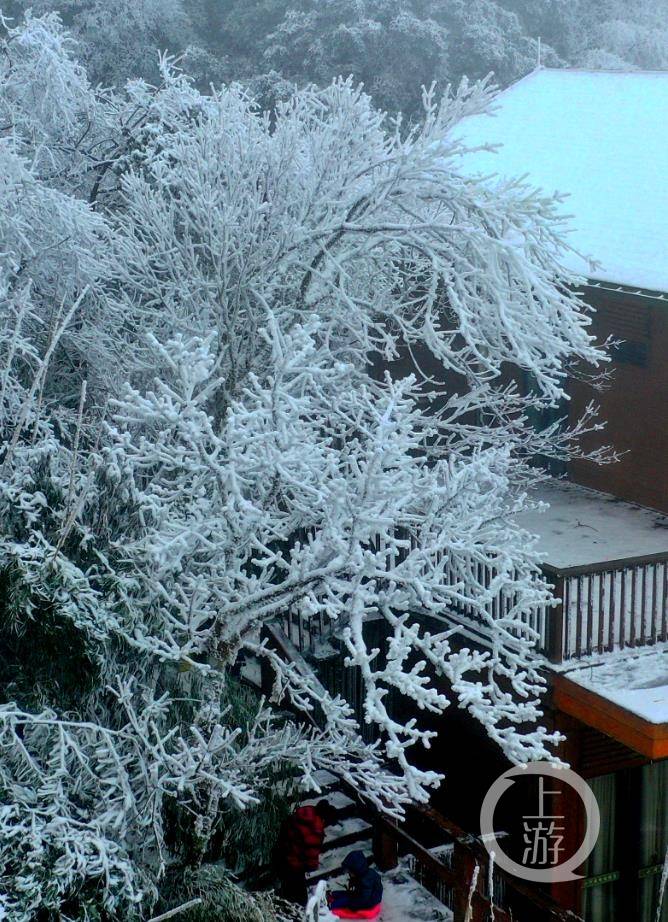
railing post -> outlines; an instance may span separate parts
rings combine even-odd
[[[453,922],[471,922],[474,918],[472,911],[475,907],[475,893],[477,886],[471,893],[476,864],[473,854],[455,840],[453,853],[452,868],[459,883],[453,894]]]
[[[271,699],[276,678],[275,672],[272,666],[266,657],[262,656],[260,659],[260,692],[267,700]]]
[[[397,867],[398,863],[398,845],[396,837],[392,835],[392,825],[390,821],[383,817],[379,817],[373,824],[373,840],[372,845],[374,861],[379,870],[383,872],[391,870]]]
[[[560,599],[556,607],[552,608],[549,620],[548,644],[547,655],[549,660],[556,665],[564,662],[564,631],[567,620],[564,608],[565,578],[558,574],[553,577],[554,581],[554,597]]]

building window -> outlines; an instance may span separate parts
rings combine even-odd
[[[640,859],[639,879],[640,888],[641,922],[668,922],[668,896],[664,897],[661,915],[657,916],[662,872],[668,849],[668,759],[645,766],[640,770],[642,774],[641,798]]]
[[[587,863],[585,871],[583,913],[585,922],[656,922],[668,922],[668,898],[664,898],[661,914],[658,914],[661,878],[668,844],[668,759],[655,763],[594,778],[589,781],[601,811],[601,830],[598,842]]]
[[[601,817],[601,830],[597,844],[587,863],[584,887],[584,919],[588,922],[610,922],[615,919],[615,909],[618,898],[620,875],[618,861],[616,812],[618,795],[618,774],[613,773],[595,778],[589,781],[599,806]]]

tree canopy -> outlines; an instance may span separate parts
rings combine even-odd
[[[134,77],[158,80],[158,51],[182,56],[181,63],[204,93],[213,85],[238,81],[250,88],[263,106],[288,97],[293,87],[314,83],[323,87],[336,77],[352,75],[354,82],[362,82],[376,105],[392,114],[400,110],[408,120],[422,117],[421,87],[437,83],[442,93],[449,84],[458,85],[464,76],[472,82],[492,74],[495,82],[503,87],[528,73],[537,64],[539,38],[543,65],[663,69],[668,59],[667,2],[627,4],[617,0],[330,0],[143,0],[133,3],[120,0],[4,0],[2,13],[19,18],[28,7],[37,15],[57,11],[78,42],[77,58],[84,64],[93,83],[117,84]]]
[[[397,722],[388,703],[394,694],[437,716],[453,702],[474,716],[513,762],[549,757],[555,737],[541,724],[541,680],[527,614],[552,599],[530,539],[514,522],[540,472],[530,462],[538,454],[570,455],[578,431],[533,430],[529,413],[559,403],[570,363],[599,364],[605,357],[592,343],[587,312],[555,258],[561,248],[553,203],[516,183],[491,185],[459,175],[460,144],[450,135],[459,118],[488,106],[491,92],[482,85],[424,99],[424,120],[407,133],[348,80],[299,90],[268,117],[238,84],[204,95],[165,58],[155,85],[138,79],[117,90],[93,87],[56,15],[48,14],[4,30],[0,65],[0,803],[1,910],[16,922],[30,922],[40,910],[80,918],[139,919],[152,909],[168,872],[220,858],[220,834],[266,795],[278,770],[312,790],[316,766],[337,770],[377,807],[399,817],[407,801],[425,801],[440,777],[417,768],[414,752],[434,736],[417,721]],[[322,689],[261,642],[261,627],[286,611],[335,622],[350,664],[362,672],[365,719],[378,728],[378,743],[366,744],[349,702]],[[265,659],[276,675],[273,697],[240,717],[230,704],[233,676],[244,654]],[[450,615],[463,604],[482,621],[490,641],[485,649],[467,646]],[[389,634],[386,656],[367,646],[362,626],[369,615],[381,616]],[[417,350],[429,356],[429,375],[416,358],[411,374],[389,374],[392,361]],[[524,396],[501,373],[511,365],[531,376],[535,388]],[[321,716],[317,729],[285,716],[284,706]],[[420,611],[451,619],[434,633],[420,624]],[[500,615],[490,603],[501,591],[513,603]],[[480,578],[478,564],[495,574],[490,586]]]

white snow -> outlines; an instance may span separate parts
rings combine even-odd
[[[353,800],[341,791],[333,791],[333,792],[319,795],[303,801],[303,805],[316,805],[321,799],[326,799],[333,808],[340,810],[349,807],[354,804]]]
[[[350,835],[354,833],[365,833],[370,834],[371,829],[371,825],[366,821],[360,817],[349,817],[328,827],[325,836],[325,842],[328,843],[336,840],[342,837]]]
[[[258,688],[260,688],[262,684],[262,669],[260,660],[248,657],[244,660],[240,672],[243,679]]]
[[[323,790],[329,787],[335,786],[339,780],[336,775],[324,769],[320,769],[313,773],[313,778],[320,787]]]
[[[580,667],[566,672],[568,678],[585,688],[596,693],[653,724],[668,723],[668,645],[663,644],[641,653],[629,653],[617,652],[599,657]]]
[[[602,264],[596,269],[572,253],[565,259],[566,267],[592,279],[668,292],[668,73],[621,73],[539,69],[499,95],[495,114],[466,117],[456,133],[471,147],[487,144],[502,145],[496,153],[481,151],[465,155],[462,166],[467,175],[496,173],[505,178],[527,175],[528,182],[550,194],[557,191],[569,196],[560,207],[562,215],[573,216],[569,243],[583,255]]]
[[[452,912],[409,875],[406,869],[401,866],[394,870],[383,874],[383,908],[378,922],[452,922],[453,917]],[[318,922],[337,922],[336,917],[328,911],[322,909]],[[330,888],[335,889],[344,885],[344,880],[330,882]]]
[[[517,520],[520,525],[539,537],[538,548],[544,554],[546,563],[559,568],[606,562],[639,556],[668,552],[668,517],[652,510],[619,500],[613,496],[563,481],[555,480],[542,485],[532,498],[548,503],[550,508],[542,512],[537,509],[518,516]]]

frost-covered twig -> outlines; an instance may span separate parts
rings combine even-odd
[[[148,922],[165,922],[165,920],[172,918],[182,913],[201,905],[203,899],[199,898],[195,898],[184,903],[183,904],[157,916],[152,917]]]
[[[667,849],[664,861],[659,888],[658,901],[656,913],[656,922],[660,922],[664,901],[667,885],[668,887],[668,849]]]

